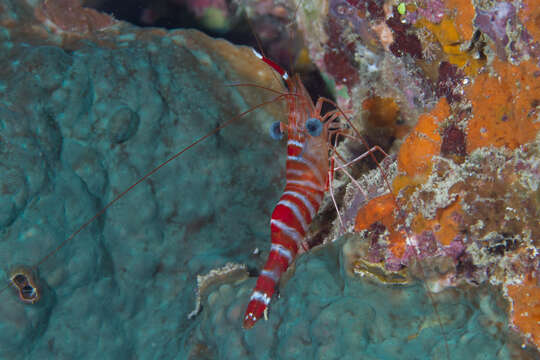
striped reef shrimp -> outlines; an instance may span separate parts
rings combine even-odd
[[[373,153],[377,151],[388,156],[380,147],[374,146],[356,159],[345,164],[344,160],[330,142],[331,135],[345,135],[344,130],[332,122],[340,116],[345,118],[351,128],[358,133],[343,111],[331,100],[321,97],[314,104],[298,76],[292,77],[276,63],[253,50],[255,55],[278,72],[287,85],[289,93],[286,98],[288,109],[288,124],[275,123],[271,131],[273,137],[280,138],[287,132],[286,184],[282,194],[272,213],[270,222],[271,232],[271,248],[266,262],[258,278],[243,318],[243,327],[250,330],[262,317],[267,318],[267,311],[276,287],[282,275],[295,260],[298,255],[309,250],[305,237],[309,226],[319,209],[325,192],[329,190],[340,221],[341,217],[332,190],[332,178],[335,170],[342,169],[360,159],[370,155],[377,165],[387,187],[392,189]],[[336,109],[321,116],[323,102],[330,102]],[[342,164],[336,167],[333,157],[329,157],[330,150],[340,157]],[[449,352],[440,317],[434,305],[435,311],[445,340],[446,352],[449,358]],[[358,139],[368,148],[366,141],[360,137],[348,136]],[[398,204],[390,191],[394,202]],[[428,294],[433,305],[433,298]]]
[[[244,328],[250,329],[264,314],[271,300],[275,287],[281,276],[293,262],[297,255],[308,249],[304,241],[305,235],[312,220],[320,207],[328,180],[329,159],[328,136],[331,116],[320,116],[323,98],[314,106],[298,76],[292,78],[276,64],[254,51],[255,55],[277,70],[287,84],[291,95],[287,97],[288,121],[286,125],[278,123],[273,128],[274,137],[279,137],[287,132],[286,186],[271,216],[271,249],[266,264],[260,274],[246,310],[243,322]]]
[[[337,112],[330,112],[321,117],[321,109],[325,98],[320,98],[314,106],[298,75],[292,77],[274,62],[254,51],[255,55],[276,70],[287,84],[289,93],[286,99],[288,108],[288,124],[276,123],[272,130],[273,136],[279,138],[287,132],[286,184],[282,195],[272,213],[270,222],[271,232],[271,249],[266,263],[259,276],[245,313],[243,321],[243,327],[249,330],[265,313],[281,276],[294,261],[298,255],[309,249],[304,239],[309,226],[319,209],[324,195],[329,185],[329,127]]]

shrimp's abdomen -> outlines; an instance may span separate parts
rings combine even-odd
[[[271,248],[268,259],[257,281],[246,310],[243,322],[243,327],[249,329],[262,317],[270,302],[276,286],[281,276],[294,261],[298,253],[305,250],[304,239],[309,226],[320,206],[324,192],[324,187],[316,178],[306,164],[289,156],[287,163],[287,170],[294,169],[293,173],[288,170],[286,186],[283,193],[271,216]]]
[[[243,327],[247,329],[251,328],[263,315],[270,302],[278,282],[282,275],[294,260],[298,252],[298,247],[295,241],[281,230],[282,226],[281,221],[274,219],[274,214],[281,211],[277,205],[273,212],[271,223],[271,235],[272,243],[270,252],[267,261],[258,278],[246,310],[243,323]]]

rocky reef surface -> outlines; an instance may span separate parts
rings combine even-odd
[[[380,163],[392,188],[390,192],[379,170],[353,172],[362,190],[337,173],[336,190],[346,233],[345,237],[329,200],[310,231],[311,242],[323,245],[299,258],[265,320],[249,331],[241,329],[241,318],[254,282],[249,272],[260,268],[269,248],[269,215],[283,183],[284,145],[269,138],[268,125],[285,114],[279,103],[237,121],[173,161],[131,191],[70,240],[70,235],[144,174],[192,142],[252,106],[271,100],[275,94],[251,87],[225,85],[245,82],[279,89],[279,81],[249,51],[192,31],[140,29],[80,5],[77,0],[0,0],[0,164],[2,168],[0,222],[0,275],[7,281],[0,293],[0,358],[20,358],[283,359],[418,359],[533,359],[538,357],[538,191],[538,41],[537,10],[527,2],[489,4],[432,2],[326,1],[257,3],[257,15],[279,9],[278,18],[299,5],[296,16],[310,55],[334,89],[341,107],[349,111],[370,142],[379,144],[393,154]],[[27,271],[41,298],[33,304],[22,302],[7,279],[22,268]],[[345,142],[341,148],[353,155],[362,151]]]
[[[353,266],[366,267],[361,263],[380,264],[386,271],[397,272],[410,268],[411,260],[423,259],[431,264],[425,272],[430,288],[437,289],[466,283],[498,285],[510,303],[508,310],[513,328],[522,334],[530,346],[540,347],[540,303],[537,296],[540,286],[540,196],[540,136],[540,56],[539,9],[535,1],[492,2],[478,1],[390,1],[323,0],[311,2],[298,2],[297,20],[312,59],[335,87],[339,104],[352,112],[371,143],[377,143],[395,156],[397,162],[383,166],[388,170],[395,166],[387,178],[393,188],[385,194],[375,191],[381,188],[380,170],[360,180],[366,189],[375,188],[368,196],[350,185],[345,196],[344,212],[350,231],[357,231],[363,239]]]

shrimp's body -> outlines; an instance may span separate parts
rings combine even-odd
[[[286,184],[282,195],[273,211],[270,222],[271,236],[271,249],[266,263],[259,276],[246,310],[243,322],[244,328],[249,329],[261,318],[268,306],[280,277],[295,260],[297,255],[307,250],[304,239],[309,226],[320,207],[327,185],[329,162],[328,129],[328,122],[324,123],[320,115],[321,101],[315,106],[298,76],[291,78],[280,68],[269,60],[256,53],[258,57],[273,67],[280,73],[287,84],[290,94],[287,98],[288,112],[288,124],[283,126],[287,132]],[[320,127],[317,132],[308,130],[310,123]]]

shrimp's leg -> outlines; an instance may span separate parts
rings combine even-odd
[[[332,156],[330,161],[331,165],[328,171],[328,177],[330,180],[330,184],[328,188],[331,197],[339,219],[341,227],[341,231],[345,231],[345,225],[341,214],[337,205],[337,202],[334,195],[332,183],[335,171],[339,170],[346,175],[349,179],[356,187],[362,194],[366,199],[368,195],[363,188],[353,176],[345,169],[348,167],[368,156],[371,152],[380,151],[387,156],[389,156],[378,146],[373,147],[356,158],[346,163],[342,155],[341,155],[333,145],[332,150],[335,155]],[[337,159],[338,166],[334,166]],[[382,174],[384,177],[385,175],[383,172]]]
[[[334,172],[336,170],[340,170],[350,166],[359,161],[371,155],[371,153],[377,152],[377,151],[383,154],[385,158],[389,156],[384,150],[377,145],[375,145],[365,152],[357,157],[334,168]],[[342,158],[341,156],[338,157]],[[338,153],[337,150],[336,153]]]

